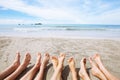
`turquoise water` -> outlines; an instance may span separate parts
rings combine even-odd
[[[77,24],[47,24],[39,25],[27,24],[23,24],[17,25],[19,24],[15,25],[15,24],[13,25],[0,25],[0,35],[3,36],[18,36],[33,37],[66,37],[70,38],[68,37],[77,38],[120,38],[120,25],[93,25]]]

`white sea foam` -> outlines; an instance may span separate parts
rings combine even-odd
[[[0,34],[3,35],[9,35],[14,36],[12,35],[21,36],[33,36],[42,37],[40,36],[45,37],[107,37],[120,38],[120,26],[104,26],[106,25],[100,26],[102,25],[93,26],[89,25],[91,26],[86,25],[88,26],[72,25],[67,26],[65,25],[51,25],[53,26],[49,25],[36,26],[34,25],[35,26],[31,25],[22,25],[20,26],[16,25],[18,26],[13,25],[15,26],[0,27]]]
[[[23,31],[24,32],[31,31],[29,32],[34,31],[48,30],[59,30],[60,32],[60,30],[73,31],[120,31],[120,29],[104,28],[80,28],[70,27],[64,28],[66,27],[33,27],[35,28],[31,27],[26,27],[28,28],[22,27],[17,27],[12,29],[15,31]]]

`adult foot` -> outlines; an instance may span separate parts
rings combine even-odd
[[[68,62],[70,70],[72,73],[72,78],[73,80],[77,80],[77,74],[75,68],[75,62],[73,58],[74,57],[72,57],[68,59]]]
[[[27,53],[24,58],[23,62],[22,63],[15,71],[16,72],[14,72],[9,76],[4,80],[15,80],[18,75],[20,75],[21,72],[26,68],[30,61],[31,57],[29,53]]]
[[[41,63],[41,54],[39,52],[37,55],[37,59],[35,65],[36,68],[39,68]]]
[[[20,63],[20,53],[16,53],[16,56],[14,62],[11,64],[13,65],[11,65],[3,71],[0,73],[0,80],[2,80],[6,77],[12,73],[19,67]]]
[[[61,80],[61,74],[63,66],[63,63],[65,58],[65,54],[61,53],[59,57],[60,58],[52,57],[52,61],[54,64],[53,63],[54,69],[56,67],[56,69],[54,72],[54,73],[50,80]],[[57,64],[58,63],[58,64],[57,68],[56,66]],[[58,61],[58,62],[57,62],[57,61]]]
[[[43,80],[44,72],[44,71],[49,60],[50,56],[47,52],[44,56],[43,60],[41,64],[39,72],[35,79],[36,80]]]
[[[93,57],[93,58],[98,65],[100,64],[98,63],[101,63],[100,55],[99,54],[95,54]]]
[[[102,62],[99,54],[95,54],[93,57],[93,58],[99,67],[99,68],[104,75],[105,75],[108,80],[119,80],[119,79],[110,73],[105,67]]]
[[[28,53],[26,53],[26,54],[23,61],[21,65],[26,66],[28,65],[31,59],[31,55]]]
[[[84,58],[86,57],[82,58],[81,63],[80,61],[81,68],[79,72],[79,76],[81,77],[85,77],[83,76],[87,74],[86,69],[86,58]]]
[[[43,63],[42,63],[44,67],[46,66],[50,58],[50,56],[47,52],[44,56],[43,61]]]
[[[86,68],[86,58],[85,57],[83,58],[82,59],[80,63],[81,64],[81,68],[79,72],[79,76],[84,80],[90,80],[90,79],[87,73]]]
[[[75,70],[75,62],[73,58],[74,57],[72,57],[68,59],[68,62],[70,70],[73,71]]]
[[[59,58],[58,59],[59,62],[58,67],[61,68],[63,67],[63,63],[65,58],[65,54],[61,53]]]
[[[51,61],[53,65],[54,70],[57,68],[58,64],[58,58],[56,56],[52,56],[51,59]]]
[[[20,64],[20,53],[18,53],[20,52],[16,53],[16,55],[15,59],[13,63],[13,66],[16,68],[18,68]]]
[[[39,69],[40,65],[41,55],[40,53],[37,54],[37,58],[35,66],[27,73],[19,80],[28,80],[26,79],[31,80],[34,78],[34,77],[36,73]]]
[[[56,71],[59,63],[58,60],[59,59],[55,56],[52,56],[51,60],[53,65],[54,70]],[[57,80],[62,80],[61,76],[61,72],[59,72],[57,76]]]
[[[91,71],[93,75],[97,77],[102,80],[107,80],[105,76],[100,70],[97,65],[96,63],[95,65],[95,61],[94,63],[91,57],[90,56],[89,61],[92,67]]]

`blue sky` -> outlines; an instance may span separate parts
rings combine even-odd
[[[21,23],[30,23],[39,22],[47,24],[120,24],[120,0],[1,0],[0,3],[0,24]]]

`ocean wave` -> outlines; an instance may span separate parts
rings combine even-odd
[[[70,28],[60,27],[61,28],[55,27],[43,27],[37,28],[39,27],[35,28],[13,28],[14,31],[18,31],[27,32],[34,32],[44,30],[49,30],[47,31],[53,30],[58,31],[56,30],[60,31],[64,30],[65,31],[120,31],[120,29],[116,29],[102,28],[72,28],[74,27]]]

